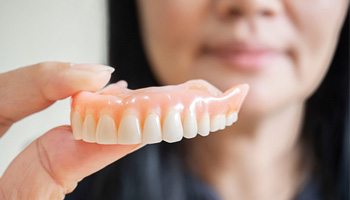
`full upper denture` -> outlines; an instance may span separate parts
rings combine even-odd
[[[74,138],[88,142],[103,144],[137,144],[141,143],[148,144],[160,142],[163,140],[167,142],[175,142],[180,141],[183,137],[188,138],[193,138],[198,134],[204,136],[216,131],[221,130],[237,121],[238,112],[247,93],[249,88],[248,84],[243,84],[235,86],[223,93],[211,84],[203,80],[191,80],[182,84],[176,85],[157,87],[151,87],[134,90],[128,89],[126,82],[122,81],[111,85],[98,92],[80,92],[72,97],[71,122]]]

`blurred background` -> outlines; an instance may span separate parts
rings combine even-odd
[[[106,0],[86,0],[82,1],[70,0],[33,0],[29,1],[13,0],[0,0],[0,73],[14,69],[19,67],[44,61],[64,61],[78,63],[96,63],[107,64],[107,23]],[[66,99],[55,104],[44,111],[30,116],[15,124],[0,140],[0,177],[8,165],[17,154],[37,137],[54,127],[65,124],[69,124],[70,100]]]

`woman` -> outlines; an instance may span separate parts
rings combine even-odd
[[[333,39],[327,29],[332,29],[328,25],[335,22],[328,21],[316,22],[314,19],[322,15],[342,19],[341,14],[346,10],[346,4],[330,2],[322,4],[318,2],[306,3],[267,1],[224,1],[188,4],[177,0],[170,3],[159,2],[155,5],[139,1],[134,5],[131,1],[123,2],[111,2],[110,8],[111,18],[111,64],[119,66],[117,78],[127,80],[133,88],[161,84],[173,84],[180,83],[188,79],[201,78],[207,79],[223,90],[236,83],[248,82],[252,88],[241,113],[239,123],[230,130],[203,138],[198,138],[177,144],[179,150],[174,150],[174,145],[157,145],[143,149],[109,167],[109,170],[99,173],[82,183],[89,188],[89,196],[109,195],[118,199],[182,199],[195,196],[202,200],[208,185],[215,194],[226,199],[288,199],[293,197],[306,198],[311,194],[316,200],[321,197],[335,199],[341,184],[339,179],[341,160],[346,159],[345,151],[335,147],[344,144],[347,100],[346,95],[348,75],[347,58],[339,58],[341,54],[340,49],[322,85],[315,91],[328,68],[328,62],[332,55],[331,50],[335,44],[338,32],[334,32]],[[223,64],[209,53],[193,52],[205,45],[226,50],[226,44],[220,40],[238,41],[238,37],[246,43],[259,39],[274,47],[290,52],[293,65],[284,60],[271,61],[267,69],[250,69],[251,65],[235,57]],[[292,114],[282,110],[297,102],[303,102],[308,101],[303,109]],[[282,162],[295,167],[288,171],[280,171],[272,166],[283,168]],[[272,122],[271,130],[262,126],[270,126],[260,118],[270,117]],[[194,180],[185,178],[194,173],[201,183],[193,184]],[[141,31],[137,27],[136,6],[138,6],[139,18],[141,22]],[[233,146],[244,146],[236,149],[223,148],[222,145]],[[330,6],[328,15],[321,11],[325,6]],[[144,44],[146,55],[137,49],[142,49],[141,40]],[[264,196],[269,185],[271,190],[270,196]],[[291,15],[292,11],[296,16],[284,19],[284,15]],[[238,182],[224,180],[230,176]],[[243,191],[235,191],[232,185],[239,187]],[[298,25],[291,27],[287,23],[291,21]],[[140,41],[135,33],[142,32]],[[151,64],[148,70],[145,56]],[[319,52],[328,48],[329,54]],[[273,178],[280,187],[273,186]],[[194,185],[200,185],[199,190],[193,189]],[[214,193],[210,192],[205,196],[209,198]],[[224,43],[218,48],[214,43]],[[284,123],[284,113],[289,116]],[[250,24],[253,30],[245,30]],[[343,40],[340,44],[345,46],[347,42]],[[338,11],[338,16],[334,16],[334,10]],[[309,13],[304,12],[305,8],[310,9]],[[263,169],[263,165],[268,165],[267,170]],[[228,70],[221,66],[234,68]],[[278,115],[275,119],[269,115]],[[214,22],[207,20],[210,16]],[[333,40],[333,44],[325,42]],[[253,174],[252,177],[243,173]],[[280,128],[276,123],[282,123]],[[283,176],[284,182],[279,181]],[[214,155],[214,159],[207,155]],[[269,159],[274,156],[276,160]],[[222,187],[226,184],[228,188]]]
[[[330,64],[349,3],[344,0],[330,1],[259,1],[247,0],[241,1],[160,1],[151,3],[144,1],[110,1],[111,25],[111,64],[118,66],[117,78],[126,79],[134,89],[151,85],[176,84],[189,79],[204,78],[223,90],[237,83],[249,83],[251,88],[240,114],[239,122],[228,129],[205,137],[199,137],[174,144],[159,144],[147,146],[83,180],[67,199],[344,199],[348,199],[348,160],[349,156],[346,125],[348,106],[348,63],[346,41],[341,41],[332,64]],[[108,163],[132,151],[138,147],[111,147],[89,146],[79,143],[79,151],[84,150],[85,155],[76,153],[67,157],[67,149],[75,149],[67,144],[62,147],[64,158],[45,145],[39,149],[39,158],[46,157],[38,166],[43,167],[51,177],[61,187],[61,191],[51,185],[45,187],[52,196],[55,192],[70,193],[78,180]],[[2,189],[20,168],[20,162],[31,156],[30,146],[9,168],[2,181]],[[343,29],[343,39],[348,37],[348,30]],[[65,144],[72,143],[69,138],[64,140]],[[77,158],[83,168],[77,167]],[[41,189],[36,189],[35,195],[40,194]],[[7,186],[2,193],[7,196]],[[137,25],[140,21],[140,31]]]

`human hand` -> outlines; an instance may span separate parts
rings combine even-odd
[[[103,145],[87,143],[86,142],[74,140],[69,126],[60,126],[49,131],[34,141],[22,152],[14,159],[0,179],[0,199],[63,199],[64,195],[72,191],[80,180],[133,151],[141,147],[141,145]],[[113,69],[109,67],[98,65],[73,65],[68,63],[48,62],[21,68],[15,70],[0,74],[0,137],[4,134],[13,123],[31,114],[47,108],[57,100],[63,99],[83,90],[91,91],[95,91],[105,86],[108,82]]]

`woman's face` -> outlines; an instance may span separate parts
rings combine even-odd
[[[184,0],[138,0],[143,39],[146,50],[152,69],[161,84],[177,84],[187,80],[200,78],[207,80],[222,90],[226,90],[233,85],[241,83],[249,83],[251,89],[243,108],[244,114],[262,116],[267,113],[275,112],[291,104],[303,102],[317,87],[326,73],[332,57],[340,30],[348,5],[348,0],[196,0],[192,1]]]

